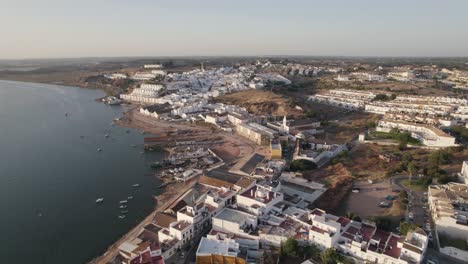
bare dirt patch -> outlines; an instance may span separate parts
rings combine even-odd
[[[308,172],[303,173],[303,177],[312,181],[322,182],[327,185],[328,189],[315,203],[317,207],[330,211],[334,209],[339,206],[341,202],[346,196],[352,187],[353,178],[347,169],[341,164],[337,164],[335,165],[326,167],[326,168]]]
[[[347,157],[341,160],[343,164],[350,172],[354,177],[362,179],[373,179],[371,180],[381,179],[385,178],[387,171],[399,164],[399,162],[387,162],[379,158],[379,154],[386,153],[391,153],[397,148],[393,146],[383,146],[371,144],[358,144],[349,152]]]
[[[261,90],[247,90],[236,93],[229,94],[216,98],[216,101],[222,103],[238,105],[246,108],[249,112],[257,114],[269,114],[281,116],[285,115],[302,116],[302,111],[296,109],[288,104],[288,100],[280,95],[274,93],[269,91]]]

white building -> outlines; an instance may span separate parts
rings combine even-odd
[[[349,76],[345,76],[339,75],[335,78],[336,81],[341,82],[346,82],[350,81],[349,78]]]
[[[105,78],[113,80],[118,79],[126,79],[127,77],[127,75],[122,73],[112,73],[108,74],[104,74],[104,76]]]
[[[460,172],[461,177],[461,181],[465,183],[465,185],[468,185],[468,161],[463,161],[461,173]]]
[[[341,223],[337,222],[338,218],[334,219],[330,219],[329,215],[323,214],[322,215],[316,214],[311,214],[310,219],[312,221],[312,225],[309,231],[309,239],[312,244],[316,245],[323,250],[329,248],[335,247],[335,246],[340,238]]]
[[[255,237],[248,234],[257,228],[258,220],[257,216],[238,210],[230,208],[224,208],[217,214],[212,218],[212,229],[218,231],[222,231],[248,237]]]
[[[156,76],[156,75],[150,72],[136,72],[131,78],[134,80],[151,80],[155,78]]]
[[[150,72],[156,76],[165,76],[167,73],[165,71],[161,70],[153,70]]]
[[[283,194],[261,185],[256,185],[252,187],[237,195],[237,205],[255,215],[260,216],[268,214],[272,210],[273,206],[283,200]]]
[[[221,240],[203,237],[200,242],[196,254],[198,260],[208,257],[211,259],[212,255],[227,257],[230,257],[236,259],[240,254],[239,243],[232,239],[227,238],[223,240]]]
[[[445,185],[431,185],[428,189],[428,201],[434,223],[436,238],[438,241],[442,235],[445,240],[450,239],[461,239],[466,240],[468,237],[468,185],[456,183],[449,183]],[[441,247],[440,248],[440,252],[450,256],[464,261],[468,261],[468,251],[450,246]]]
[[[162,64],[147,64],[143,66],[145,67],[143,68],[148,69],[159,69],[163,67]]]
[[[411,80],[415,79],[415,75],[413,71],[409,70],[405,71],[399,72],[389,72],[387,76],[390,78],[394,79],[398,81],[405,82],[411,81]]]
[[[393,129],[397,129],[403,131],[410,132],[412,137],[418,139],[424,144],[428,146],[437,147],[445,147],[458,146],[455,142],[455,138],[447,134],[441,130],[435,127],[423,124],[418,124],[401,121],[389,120],[380,120],[376,129],[378,131],[389,132]]]

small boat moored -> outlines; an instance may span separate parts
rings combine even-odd
[[[96,203],[102,203],[104,200],[104,198],[98,198],[97,200],[96,198]]]
[[[125,200],[122,200],[118,202],[121,204],[125,204],[129,201]]]
[[[123,215],[120,215],[118,217],[121,219],[123,219],[127,216]]]
[[[137,184],[134,184],[131,186],[135,187],[139,187],[141,185]]]

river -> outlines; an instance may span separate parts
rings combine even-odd
[[[144,135],[137,131],[110,125],[113,119],[122,115],[123,106],[109,106],[93,100],[104,95],[102,91],[52,85],[4,81],[0,81],[0,250],[0,263],[84,263],[104,252],[106,248],[151,212],[154,207],[155,186],[160,184],[149,167],[151,162],[162,159],[162,153],[151,153],[141,154]],[[129,196],[135,197],[128,202],[128,213],[126,218],[120,219],[119,201]],[[100,197],[104,198],[104,203],[96,204],[95,200]]]

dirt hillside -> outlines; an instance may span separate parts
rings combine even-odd
[[[256,114],[270,114],[282,116],[283,115],[291,115],[298,116],[302,115],[302,111],[301,111],[289,106],[288,100],[279,95],[269,91],[261,90],[248,90],[240,92],[217,97],[215,101],[227,104],[233,104],[241,106],[246,108],[250,112]]]

